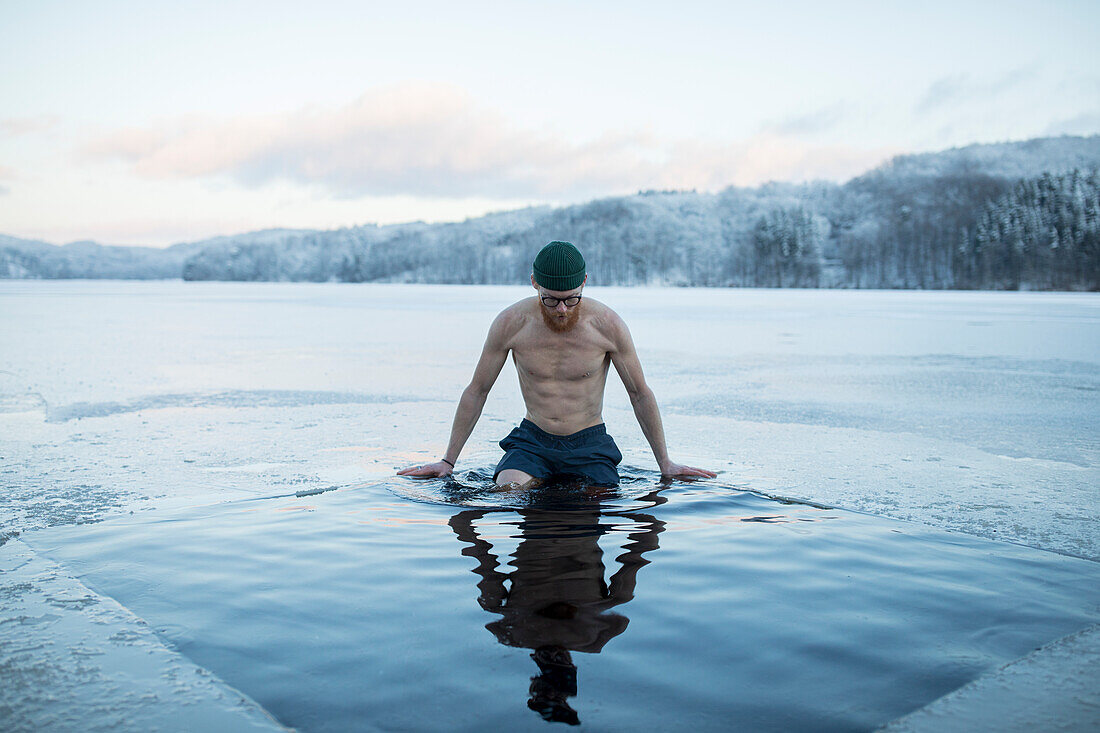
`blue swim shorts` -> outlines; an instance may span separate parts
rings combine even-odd
[[[495,468],[494,479],[504,469],[517,469],[542,480],[554,475],[570,475],[583,477],[594,485],[605,486],[618,486],[619,480],[617,465],[622,461],[622,455],[603,424],[590,427],[570,435],[558,435],[547,433],[532,422],[526,419],[498,444],[506,453]]]

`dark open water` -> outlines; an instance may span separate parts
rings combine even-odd
[[[23,538],[147,620],[171,644],[262,704],[282,723],[305,731],[384,730],[546,730],[548,719],[599,730],[675,729],[789,731],[869,730],[892,720],[1045,643],[1100,619],[1100,570],[1093,562],[839,510],[778,501],[717,483],[660,485],[651,473],[630,471],[618,493],[592,497],[575,487],[555,487],[524,498],[485,493],[483,476],[464,474],[462,484],[395,480],[307,495],[252,499],[28,533]]]

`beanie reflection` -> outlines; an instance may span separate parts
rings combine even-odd
[[[573,663],[568,649],[554,645],[547,645],[537,649],[531,656],[538,666],[541,673],[531,678],[529,690],[530,698],[527,704],[530,709],[538,713],[545,721],[566,723],[570,725],[579,725],[579,714],[568,704],[567,698],[577,695],[577,668]]]

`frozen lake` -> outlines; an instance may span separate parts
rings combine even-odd
[[[393,468],[441,455],[458,395],[468,380],[490,321],[502,307],[530,292],[522,287],[142,282],[38,282],[0,281],[0,447],[4,455],[1,507],[7,532],[183,503],[276,493],[283,488],[346,485],[391,473]],[[588,288],[588,294],[618,309],[631,327],[647,376],[662,408],[673,458],[725,471],[723,480],[760,491],[816,501],[1097,559],[1100,555],[1096,486],[1100,485],[1100,298],[1092,294]],[[499,453],[495,444],[524,413],[510,362],[489,399],[459,467],[487,467]],[[654,466],[621,384],[611,375],[604,416],[629,465]]]
[[[167,643],[257,701],[284,723],[309,731],[365,726],[534,729],[555,715],[603,730],[635,729],[657,718],[691,729],[722,729],[735,717],[760,730],[866,730],[887,722],[1048,641],[1099,620],[1100,511],[1100,300],[1095,295],[588,288],[585,293],[617,309],[630,326],[663,414],[672,458],[723,472],[714,483],[662,487],[622,386],[611,375],[604,418],[624,453],[625,487],[600,503],[552,493],[510,503],[477,490],[499,455],[496,443],[524,414],[513,368],[507,364],[459,463],[461,485],[395,479],[394,468],[438,457],[491,318],[529,288],[379,285],[80,282],[0,282],[0,530],[59,562],[94,590],[144,617]],[[820,504],[780,503],[758,493]]]

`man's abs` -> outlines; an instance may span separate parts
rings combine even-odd
[[[546,432],[559,435],[567,435],[602,423],[602,403],[610,359],[606,353],[572,354],[566,358],[533,363],[522,354],[513,351],[522,394],[527,410],[526,418]]]

